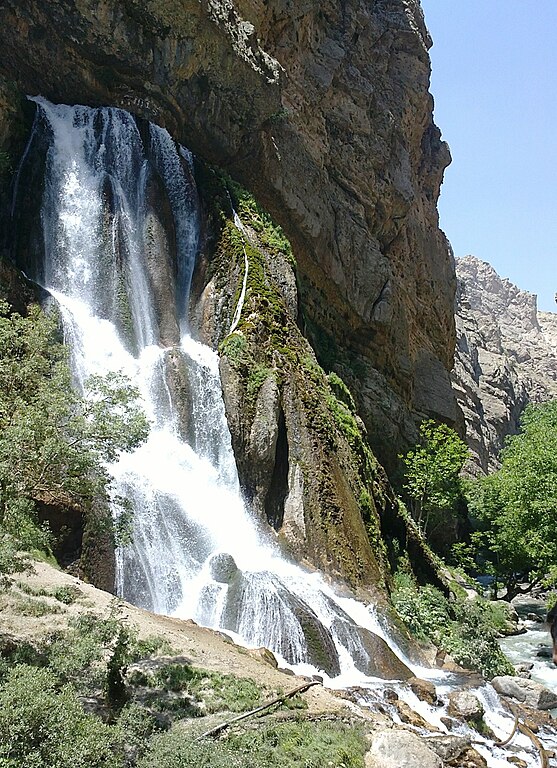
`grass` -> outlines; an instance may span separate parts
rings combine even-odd
[[[170,692],[187,694],[203,713],[212,713],[220,711],[242,712],[252,709],[260,704],[262,700],[262,690],[253,680],[194,668],[187,664],[175,664],[171,663],[157,670],[152,674],[139,673],[132,682]]]
[[[366,743],[363,730],[334,721],[317,722],[304,719],[286,723],[260,723],[243,732],[233,734],[224,740],[191,742],[186,739],[180,729],[176,728],[154,738],[150,750],[139,763],[139,768],[363,768]]]
[[[62,613],[62,608],[58,605],[47,602],[46,600],[36,599],[30,597],[26,597],[19,600],[14,607],[14,610],[21,615],[32,617],[40,617],[51,614]]]

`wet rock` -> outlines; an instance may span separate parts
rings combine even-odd
[[[536,657],[544,658],[548,658],[548,659],[552,658],[553,653],[553,649],[549,646],[540,646],[536,651]]]
[[[414,677],[407,680],[409,686],[416,696],[423,701],[433,705],[438,703],[437,693],[434,684],[430,682],[419,678]]]
[[[529,613],[525,616],[527,620],[535,623],[544,623],[544,617],[539,615],[535,613]],[[526,631],[526,629],[523,630]]]
[[[417,712],[407,703],[399,699],[395,705],[401,722],[415,728],[427,731],[439,731],[430,722]]]
[[[210,570],[212,578],[219,583],[230,583],[239,570],[234,559],[229,553],[218,553],[211,558],[210,565]]]
[[[544,710],[551,709],[557,707],[557,694],[547,688],[541,684],[531,680],[508,676],[499,676],[494,678],[491,682],[496,691],[502,695],[515,699],[535,709]]]
[[[517,595],[511,602],[511,604],[515,609],[520,617],[524,619],[528,619],[534,621],[545,621],[547,611],[547,607],[544,600],[539,599],[530,595]]]
[[[371,748],[366,755],[365,762],[366,768],[442,768],[443,764],[441,758],[431,749],[427,746],[425,741],[412,732],[394,729],[387,731],[380,731],[373,736]]]
[[[427,738],[426,743],[428,747],[432,750],[445,762],[452,761],[456,759],[470,747],[471,739],[468,737],[453,735],[436,735]]]
[[[288,595],[292,610],[299,622],[306,641],[309,662],[332,677],[340,675],[340,662],[336,648],[330,632],[322,624],[310,608],[292,595]]]
[[[274,654],[268,649],[264,647],[260,647],[262,648],[250,649],[248,650],[248,654],[254,658],[260,659],[260,660],[276,669],[278,668],[278,663],[276,658]]]
[[[253,504],[258,511],[263,510],[270,489],[277,449],[277,441],[279,429],[280,397],[278,386],[275,376],[271,374],[266,378],[258,392],[255,409],[255,413],[250,432],[248,447],[248,453],[250,464],[252,468],[252,481],[255,485],[253,500]]]
[[[459,757],[456,762],[447,763],[448,765],[452,765],[456,768],[489,768],[487,761],[472,747],[468,747]]]
[[[282,625],[293,627],[293,633],[297,633],[293,623],[297,621],[305,642],[306,650],[306,661],[331,677],[339,676],[340,670],[340,661],[331,633],[319,620],[316,614],[305,602],[282,586],[274,577],[267,573],[249,574],[238,570],[230,582],[225,610],[222,619],[222,625],[225,629],[238,632],[241,618],[246,609],[257,615],[259,602],[265,602],[268,608]],[[285,631],[277,639],[277,645],[272,648],[289,662],[299,661],[297,643]]]
[[[460,721],[450,717],[442,716],[440,720],[446,728],[450,731],[456,730],[461,725]]]
[[[517,767],[518,768],[528,768],[528,764],[523,760],[515,756],[509,756],[511,757],[507,757],[507,761],[512,765]]]
[[[484,714],[484,710],[482,705],[475,695],[467,691],[457,691],[449,694],[448,714],[457,718],[470,722],[477,723],[482,720]]]
[[[385,641],[377,635],[366,629],[358,626],[351,622],[339,618],[334,623],[333,628],[343,643],[350,651],[356,668],[368,676],[377,677],[388,680],[407,680],[414,675],[411,671],[395,654]]]
[[[516,675],[523,678],[528,679],[530,678],[530,671],[533,667],[533,663],[522,663],[515,665]]]

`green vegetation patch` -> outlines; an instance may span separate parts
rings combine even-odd
[[[110,478],[105,463],[115,460],[121,451],[131,451],[147,437],[148,423],[138,404],[138,391],[120,374],[89,378],[83,398],[74,391],[65,347],[59,342],[58,318],[44,314],[38,306],[30,306],[26,317],[14,312],[6,301],[0,301],[0,566],[3,572],[15,570],[17,558],[10,554],[10,537],[16,540],[20,549],[48,551],[51,543],[49,530],[37,521],[37,501],[64,509],[80,508],[86,513],[108,505]]]
[[[290,243],[280,226],[276,225],[268,213],[261,207],[250,193],[234,181],[228,178],[227,185],[232,197],[238,214],[243,221],[248,221],[250,226],[256,231],[261,245],[272,252],[280,253],[287,258],[292,268],[296,270],[296,264]]]
[[[123,764],[123,756],[115,749],[116,735],[112,729],[93,716],[85,714],[72,688],[67,685],[59,689],[57,679],[49,670],[20,665],[10,671],[0,688],[0,765],[4,768],[120,768]]]
[[[441,591],[430,585],[419,588],[413,579],[407,574],[399,572],[394,577],[395,588],[392,594],[393,604],[410,631],[418,639],[430,641],[450,654],[462,666],[479,672],[489,679],[497,675],[514,674],[513,666],[501,650],[497,642],[498,631],[501,625],[500,611],[483,598],[467,599],[457,598],[455,602],[450,602]]]
[[[258,706],[262,700],[262,690],[253,680],[194,668],[188,664],[170,663],[151,673],[136,672],[129,681],[133,684],[140,684],[169,692],[186,694],[190,702],[189,708],[192,716],[222,711],[241,712],[250,710]]]
[[[302,719],[298,721],[279,724],[266,724],[260,723],[246,732],[230,735],[227,739],[211,742],[204,740],[196,742],[187,741],[178,728],[154,738],[151,749],[139,763],[139,768],[321,768],[363,768],[366,743],[363,732],[360,728],[348,726],[338,722],[315,722]]]

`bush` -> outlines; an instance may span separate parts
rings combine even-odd
[[[48,670],[19,665],[10,672],[0,689],[0,765],[4,768],[120,768],[123,764],[123,758],[116,746],[115,731],[94,716],[85,714],[73,690],[68,685],[57,691],[57,680]]]
[[[225,740],[213,742],[203,741],[193,742],[186,739],[183,732],[177,728],[155,738],[149,751],[139,763],[138,768],[323,768],[363,768],[366,745],[363,734],[358,728],[351,728],[340,723],[301,721],[292,723],[259,725],[256,729],[232,736]]]
[[[45,315],[37,306],[31,306],[25,318],[12,310],[6,301],[0,301],[0,532],[14,535],[25,549],[49,549],[49,533],[37,524],[35,503],[42,500],[62,508],[75,505],[88,512],[96,502],[108,504],[110,479],[105,463],[115,460],[121,451],[131,451],[146,438],[148,430],[147,420],[138,406],[138,392],[123,375],[110,373],[106,377],[90,376],[83,398],[74,391],[65,347],[58,341],[58,325],[56,318]]]
[[[395,577],[395,587],[392,596],[394,606],[412,634],[419,639],[431,641],[440,648],[451,654],[455,661],[465,667],[479,672],[489,679],[500,674],[514,674],[514,667],[500,649],[497,640],[497,634],[502,622],[501,610],[482,598],[470,599],[458,597],[455,602],[451,602],[436,588],[429,586],[419,588],[408,574],[398,573]]]

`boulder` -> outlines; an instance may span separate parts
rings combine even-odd
[[[524,678],[529,679],[531,674],[531,670],[533,667],[533,663],[522,663],[515,665],[515,671],[517,676]]]
[[[449,695],[448,715],[470,722],[478,722],[483,718],[484,710],[482,705],[475,695],[468,691],[455,691]]]
[[[414,677],[413,677],[406,681],[414,694],[421,700],[434,705],[438,703],[437,693],[434,684],[429,681]]]
[[[233,557],[227,553],[221,552],[212,556],[210,563],[211,576],[216,581],[222,583],[230,583],[238,571],[238,568]]]
[[[445,762],[457,760],[456,759],[470,747],[471,741],[469,737],[460,736],[459,735],[435,735],[427,738],[427,746],[433,751]]]
[[[427,746],[424,740],[412,732],[394,729],[386,731],[380,731],[374,735],[371,747],[366,755],[365,762],[366,768],[442,768],[443,763],[440,757],[431,749]]]
[[[499,676],[494,678],[491,682],[496,691],[500,694],[514,699],[534,709],[545,710],[557,707],[557,694],[547,688],[541,684],[534,681],[518,677],[506,676]]]

